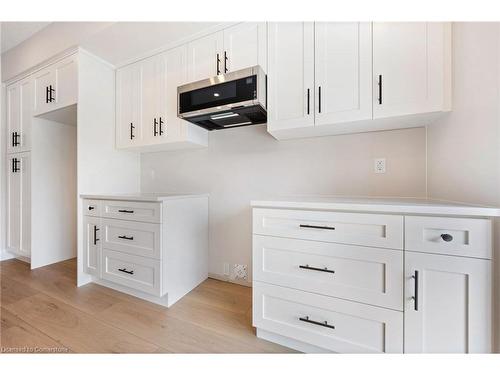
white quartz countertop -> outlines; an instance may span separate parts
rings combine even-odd
[[[375,198],[333,197],[321,196],[314,197],[308,196],[293,196],[251,201],[251,207],[298,209],[331,210],[389,213],[414,214],[440,215],[461,216],[470,216],[493,217],[500,216],[500,208],[483,206],[436,200],[412,198]]]
[[[210,195],[207,193],[141,193],[125,194],[119,193],[117,194],[81,194],[80,198],[84,199],[101,200],[120,200],[131,201],[154,202],[165,201],[169,200],[190,198],[201,197],[207,197]]]

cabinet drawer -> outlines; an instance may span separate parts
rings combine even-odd
[[[258,282],[254,282],[253,295],[253,323],[256,327],[288,337],[335,352],[344,353],[363,353],[392,352],[401,353],[403,349],[403,313],[395,311],[324,296]]]
[[[405,219],[405,248],[412,251],[479,258],[491,259],[492,255],[492,244],[491,221],[487,219],[477,219],[438,217],[407,216]]]
[[[141,202],[119,201],[102,201],[102,216],[108,218],[112,218],[137,221],[160,223],[161,221],[161,203]]]
[[[399,249],[403,249],[403,217],[396,215],[387,215],[337,212],[295,210],[287,210],[256,208],[253,211],[253,233],[257,234],[302,239],[379,247]]]
[[[83,202],[83,209],[84,215],[89,216],[101,216],[101,201],[97,200],[90,200],[84,199]]]
[[[161,296],[161,288],[160,261],[126,254],[119,252],[103,249],[102,252],[102,278],[134,289],[158,296]]]
[[[403,251],[310,241],[255,235],[253,235],[253,258],[254,280],[337,297],[399,310],[403,311]]]
[[[110,219],[102,219],[102,244],[103,248],[119,251],[134,255],[149,257],[157,259],[161,259],[161,253],[160,224],[135,222],[122,220]]]

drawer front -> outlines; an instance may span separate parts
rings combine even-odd
[[[487,219],[477,219],[438,217],[407,216],[405,219],[405,246],[406,250],[430,253],[491,259],[492,257],[492,236],[491,221]]]
[[[305,292],[271,285],[259,282],[254,282],[253,295],[253,322],[254,326],[288,337],[335,352],[344,353],[377,353],[382,352],[403,353],[403,313],[395,311]]]
[[[106,218],[112,218],[137,221],[157,223],[161,223],[161,203],[141,202],[119,201],[102,201],[102,216]]]
[[[253,233],[256,234],[339,243],[398,249],[403,249],[403,217],[396,215],[388,215],[353,213],[295,210],[288,210],[255,208],[253,212]]]
[[[96,217],[101,216],[101,201],[97,200],[90,200],[84,199],[83,202],[83,209],[84,215],[89,216],[94,216]]]
[[[161,259],[161,238],[160,234],[161,228],[160,224],[146,223],[112,219],[102,219],[102,244],[103,248],[124,252],[128,254]]]
[[[102,278],[106,280],[157,296],[161,296],[161,288],[160,261],[152,259],[129,255],[119,252],[103,249],[101,262],[102,266]]]
[[[253,235],[253,276],[255,280],[302,290],[380,306],[403,311],[403,252],[394,250],[301,240],[255,235]]]

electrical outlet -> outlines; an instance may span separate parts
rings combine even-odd
[[[224,263],[223,266],[223,272],[225,276],[229,276],[230,274],[230,272],[229,263]]]
[[[234,275],[235,279],[242,279],[246,280],[247,278],[247,265],[235,264],[234,267]]]
[[[374,172],[377,173],[386,173],[386,159],[384,158],[376,158],[378,159],[374,159]]]

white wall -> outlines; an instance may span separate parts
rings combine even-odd
[[[223,275],[223,262],[251,265],[251,215],[249,203],[253,199],[286,195],[358,195],[424,197],[426,193],[425,174],[425,129],[421,128],[330,137],[325,137],[278,142],[267,133],[264,125],[210,132],[209,149],[190,151],[143,154],[141,158],[142,190],[148,192],[210,192],[210,240],[209,273]],[[377,174],[373,172],[373,158],[385,157],[387,161],[387,174]]]
[[[428,193],[430,197],[486,205],[500,206],[500,100],[499,96],[500,84],[500,23],[454,23],[453,28],[453,110],[449,115],[428,128]],[[495,255],[495,281],[496,329],[497,351],[500,351],[500,226],[497,222],[496,227]]]

